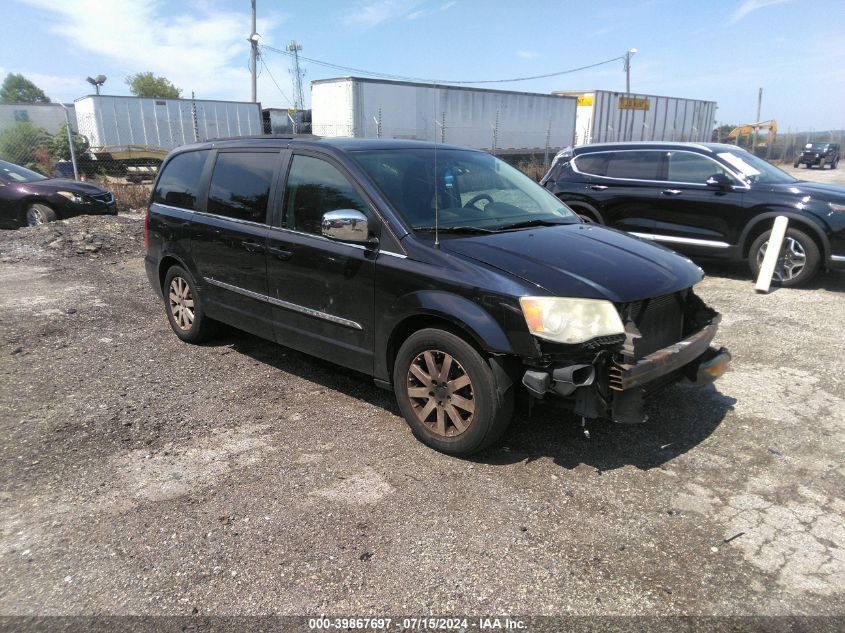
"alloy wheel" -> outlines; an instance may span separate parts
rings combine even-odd
[[[174,321],[181,330],[186,331],[190,330],[193,325],[195,316],[194,309],[194,300],[188,283],[182,277],[176,276],[171,281],[169,289],[169,305]]]
[[[26,222],[29,227],[36,226],[44,224],[45,220],[44,216],[38,208],[34,207],[30,207],[26,213]]]
[[[798,276],[804,268],[806,264],[806,253],[804,247],[798,241],[791,237],[785,237],[783,251],[776,264],[773,276],[774,279],[781,282],[791,280]],[[762,266],[763,259],[768,245],[768,240],[761,245],[757,255],[757,262],[758,268]]]
[[[463,434],[473,423],[475,412],[475,402],[471,379],[461,364],[452,355],[436,350],[426,350],[415,357],[409,368],[407,376],[407,392],[414,414],[433,434],[444,437],[453,437]]]

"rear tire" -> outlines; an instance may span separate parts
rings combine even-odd
[[[488,447],[499,439],[510,422],[513,410],[513,389],[509,390],[500,397],[493,372],[486,360],[472,345],[453,333],[441,329],[427,328],[414,333],[402,345],[396,357],[393,374],[394,390],[400,410],[416,438],[435,450],[454,456],[467,456]]]
[[[209,339],[217,332],[218,324],[205,315],[203,301],[197,290],[196,284],[190,273],[178,265],[174,265],[167,271],[163,287],[166,314],[171,327],[176,335],[183,341],[196,344]]]
[[[821,258],[818,246],[812,238],[801,230],[790,228],[786,232],[781,256],[776,264],[773,282],[782,287],[799,287],[808,283],[818,272]],[[748,261],[755,280],[759,275],[760,269],[771,232],[766,231],[755,239],[749,250]]]
[[[824,169],[826,162],[824,158],[821,158],[819,162],[819,167],[822,171]]]
[[[35,203],[26,208],[24,215],[24,221],[25,225],[31,227],[36,226],[50,222],[56,221],[57,215],[55,211],[48,205],[41,203]]]

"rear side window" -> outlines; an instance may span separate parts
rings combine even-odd
[[[302,155],[295,155],[289,172],[284,201],[285,216],[284,220],[286,228],[312,234],[321,234],[322,215],[327,212],[344,209],[355,209],[369,216],[367,206],[350,181],[336,168],[324,160]]]
[[[717,174],[723,174],[730,177],[727,171],[714,161],[704,156],[686,152],[669,152],[668,157],[668,180],[673,182],[692,183],[704,184],[711,177]]]
[[[217,157],[209,189],[207,212],[225,217],[265,224],[270,190],[279,154],[264,152],[220,152]]]
[[[153,202],[190,210],[196,210],[198,193],[202,173],[209,150],[182,153],[175,156],[167,163],[159,179],[153,194]]]
[[[599,176],[605,176],[610,153],[597,153],[595,154],[585,154],[577,156],[573,160],[578,171],[587,174]]]
[[[625,151],[616,153],[610,153],[606,173],[607,177],[622,179],[647,180],[655,181],[660,179],[660,169],[661,153],[657,151]]]

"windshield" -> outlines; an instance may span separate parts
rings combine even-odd
[[[816,142],[814,143],[809,143],[805,145],[805,150],[820,151],[827,151],[829,144],[825,143]]]
[[[516,169],[490,155],[481,152],[450,149],[437,149],[436,158],[434,148],[352,151],[352,156],[378,186],[394,207],[415,230],[431,230],[436,224],[446,232],[476,232],[503,230],[524,225],[531,226],[579,222],[577,216],[551,194]],[[439,217],[435,222],[435,158]]]
[[[782,184],[796,182],[796,179],[762,159],[740,149],[719,152],[718,156],[727,162],[742,174],[749,183],[774,184]]]
[[[47,178],[38,173],[8,162],[0,160],[0,176],[8,181],[23,183],[44,180]]]

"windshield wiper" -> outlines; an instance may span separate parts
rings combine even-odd
[[[480,227],[466,226],[444,227],[424,226],[426,227],[414,227],[414,231],[434,231],[436,230],[441,233],[452,233],[475,234],[486,234],[493,233],[494,231]]]
[[[534,219],[505,225],[496,228],[500,231],[505,230],[534,227],[537,226],[555,226],[567,224],[571,224],[572,222],[543,219]]]

